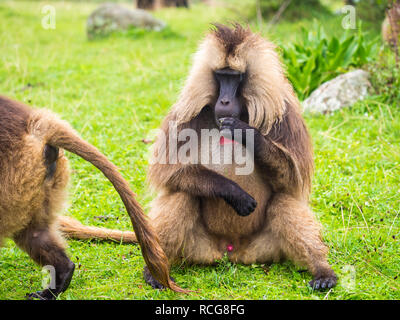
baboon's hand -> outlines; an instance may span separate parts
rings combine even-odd
[[[246,130],[253,130],[255,135],[258,131],[254,128],[253,128],[246,123],[238,119],[234,118],[226,117],[228,118],[224,118],[220,119],[220,129],[223,135],[226,133],[227,137],[240,143],[244,145],[246,145]],[[238,129],[240,133],[242,134],[238,134]]]
[[[237,187],[232,191],[223,196],[223,199],[241,216],[246,216],[253,212],[255,209],[257,205],[257,203],[253,197],[239,187]]]

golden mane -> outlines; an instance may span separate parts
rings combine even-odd
[[[194,56],[194,61],[189,75],[177,101],[172,108],[172,117],[180,124],[186,123],[198,115],[204,106],[215,102],[217,95],[217,87],[213,75],[214,70],[228,67],[241,72],[246,72],[248,76],[243,88],[243,95],[249,115],[249,124],[259,129],[264,135],[268,133],[274,123],[281,120],[285,112],[287,102],[299,109],[299,103],[290,84],[287,79],[275,45],[260,36],[236,23],[232,28],[221,25],[216,25],[214,30],[209,33],[201,43],[197,52]]]

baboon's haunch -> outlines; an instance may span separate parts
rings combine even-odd
[[[67,185],[69,177],[68,162],[61,148],[77,154],[100,169],[112,183],[122,199],[129,214],[146,262],[153,275],[169,288],[181,291],[169,278],[168,260],[160,246],[158,237],[146,220],[142,210],[128,184],[122,177],[112,163],[94,147],[81,139],[68,124],[48,111],[32,109],[20,103],[0,96],[0,241],[7,237],[13,238],[17,245],[27,252],[34,261],[43,266],[50,265],[55,268],[56,282],[56,289],[48,288],[28,296],[44,299],[53,299],[67,289],[74,272],[74,265],[65,253],[63,238],[59,235],[56,212],[61,210],[65,202]],[[77,226],[73,219],[63,219],[66,224]]]
[[[276,262],[286,258],[307,267],[313,275],[310,285],[316,289],[332,288],[336,283],[336,275],[326,260],[328,249],[321,240],[320,227],[308,205],[313,169],[313,159],[311,141],[301,114],[299,102],[285,74],[273,44],[239,25],[232,28],[219,25],[203,41],[195,57],[193,66],[179,99],[163,121],[161,132],[154,145],[154,158],[149,168],[148,179],[152,187],[159,192],[149,214],[160,238],[161,244],[171,263],[179,263],[183,260],[190,263],[211,264],[226,254],[231,261],[246,264]],[[196,131],[200,141],[178,141],[178,149],[190,145],[202,155],[213,155],[218,151],[222,156],[230,141],[244,151],[249,150],[253,152],[254,171],[246,175],[236,175],[237,162],[204,162],[202,156],[199,162],[168,161],[172,149],[168,142],[172,134],[169,122],[176,122],[178,134],[189,128]],[[204,128],[226,134],[230,133],[235,141],[223,139],[216,149],[204,149],[205,143],[201,132]],[[145,269],[146,280],[154,287],[162,287]],[[254,141],[247,141],[247,131],[253,133]],[[156,160],[165,153],[166,164]]]

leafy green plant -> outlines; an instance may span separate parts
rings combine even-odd
[[[292,83],[300,99],[302,100],[309,96],[311,92],[324,82],[328,81],[338,75],[347,71],[352,67],[360,67],[373,60],[376,55],[378,47],[377,39],[370,41],[366,39],[359,26],[359,32],[355,34],[344,33],[340,38],[334,36],[328,37],[321,26],[314,31],[308,31],[302,27],[301,34],[301,40],[297,43],[292,43],[283,46],[283,58],[287,66],[288,77]]]

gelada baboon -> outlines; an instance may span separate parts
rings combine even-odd
[[[160,238],[161,244],[171,263],[185,262],[200,264],[211,264],[225,255],[233,262],[248,264],[276,262],[286,258],[307,267],[314,277],[310,284],[315,289],[332,288],[336,283],[336,275],[327,261],[327,248],[320,237],[320,227],[308,205],[313,167],[313,159],[311,141],[300,112],[300,105],[285,74],[273,44],[239,25],[231,28],[218,24],[202,43],[194,59],[194,64],[178,100],[164,120],[158,137],[154,145],[154,154],[148,172],[149,183],[158,193],[149,214]],[[219,151],[223,154],[230,142],[243,151],[252,149],[254,169],[248,174],[237,174],[239,163],[222,161],[210,162],[209,158]],[[217,150],[204,148],[207,144],[201,133],[206,129],[213,131],[227,133],[236,141],[221,139]],[[174,152],[179,154],[180,149],[189,150],[188,144],[202,154],[199,162],[183,160],[169,156]],[[170,142],[187,129],[195,130],[200,141],[180,139],[177,148],[172,152]],[[145,270],[146,281],[156,288],[163,287]],[[247,140],[248,131],[253,139]],[[176,123],[177,127],[173,129],[172,123]]]
[[[232,262],[248,264],[276,261],[286,258],[307,267],[314,277],[310,284],[315,289],[331,288],[336,284],[336,275],[326,260],[327,249],[320,237],[320,227],[308,205],[313,167],[313,159],[310,138],[300,112],[300,106],[291,86],[287,80],[273,44],[239,25],[231,28],[217,24],[215,30],[208,35],[195,56],[194,64],[181,94],[162,124],[162,132],[169,138],[170,121],[176,122],[178,134],[186,128],[194,129],[202,140],[201,129],[219,129],[231,132],[231,136],[245,147],[254,148],[254,171],[247,175],[235,175],[235,163],[204,164],[182,163],[161,163],[154,159],[148,173],[149,182],[159,193],[149,214],[159,235],[161,244],[172,264],[183,260],[191,263],[210,264],[226,254]],[[159,159],[162,153],[169,155],[169,142],[161,137],[155,142],[155,159]],[[245,130],[253,131],[254,141],[246,141]],[[146,272],[147,281],[155,287],[160,285]],[[233,131],[243,131],[242,138]],[[187,146],[184,140],[180,146]],[[221,142],[220,149],[226,146]],[[206,145],[200,141],[199,146]]]
[[[169,266],[167,258],[159,244],[158,237],[146,219],[129,186],[111,162],[94,147],[80,138],[67,123],[48,111],[30,108],[23,104],[0,96],[0,242],[5,238],[12,238],[18,246],[27,252],[34,261],[43,266],[49,265],[55,268],[55,289],[49,288],[27,295],[32,298],[53,299],[66,290],[73,276],[74,264],[67,256],[64,249],[64,242],[58,231],[57,212],[63,208],[66,196],[66,189],[69,177],[68,162],[61,148],[77,154],[97,167],[112,183],[123,201],[128,212],[141,247],[144,258],[153,275],[166,286],[177,291],[182,290],[169,279]],[[75,225],[74,220],[65,218],[64,223]]]

